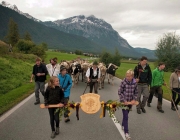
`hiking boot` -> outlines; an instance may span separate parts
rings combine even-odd
[[[160,109],[158,109],[159,112],[164,113],[164,110]]]
[[[37,101],[33,104],[35,105],[40,104],[40,101]]]
[[[137,109],[137,113],[140,114],[141,114],[141,110],[139,109]]]
[[[55,138],[55,131],[52,131],[51,138]]]
[[[65,117],[65,121],[66,123],[70,121],[71,120],[67,117],[66,119]]]
[[[171,107],[172,110],[175,111],[176,111],[175,107]]]
[[[143,108],[141,108],[142,112],[145,113],[146,113],[146,110]]]
[[[147,102],[147,106],[150,107],[151,107],[150,103]]]
[[[127,132],[125,135],[126,140],[130,140],[131,138],[129,134]]]
[[[59,133],[59,127],[56,127],[56,129],[55,134],[58,135]]]

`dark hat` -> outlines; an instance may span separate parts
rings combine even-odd
[[[63,66],[60,67],[60,72],[61,72],[67,68]]]
[[[93,65],[98,65],[98,63],[99,62],[95,61],[94,60]]]

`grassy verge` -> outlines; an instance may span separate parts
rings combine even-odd
[[[17,104],[31,94],[32,94],[32,93],[34,90],[34,84],[32,83],[28,83],[30,84],[26,84],[13,90],[12,90],[5,94],[0,94],[0,115],[1,115],[5,112],[11,108],[15,105]]]
[[[60,62],[62,60],[73,60],[79,57],[82,58],[89,58],[89,57],[81,55],[71,54],[64,53],[58,52],[48,51],[46,52],[47,56],[45,60],[46,63],[49,63],[49,60],[52,58],[57,57],[58,58],[58,62]]]
[[[137,64],[136,62],[131,63],[129,62],[122,62],[121,65],[116,72],[116,76],[121,79],[123,79],[125,76],[126,71],[129,69],[134,69]],[[171,100],[170,97],[171,91],[164,86],[163,87],[163,93],[164,93],[163,95],[165,99],[170,100]],[[165,72],[164,75],[164,79],[167,84],[168,86],[169,84],[169,80],[171,73],[172,72]],[[149,63],[151,68],[152,71],[155,67],[154,64],[155,63],[150,62],[152,63]]]

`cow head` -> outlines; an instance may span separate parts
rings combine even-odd
[[[71,71],[72,69],[72,75],[75,75],[79,72],[81,72],[81,65],[79,64],[72,64],[71,68],[72,66]]]
[[[115,75],[115,71],[119,68],[117,66],[113,64],[109,64],[107,71],[107,73],[108,73],[114,76]]]

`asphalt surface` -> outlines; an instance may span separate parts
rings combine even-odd
[[[139,114],[136,113],[136,109],[134,106],[129,115],[129,130],[132,140],[180,140],[180,120],[178,117],[176,112],[170,109],[170,103],[166,101],[163,101],[163,108],[166,113],[160,113],[156,110],[157,98],[154,98],[151,108],[146,107],[147,113]],[[31,98],[14,112],[0,123],[0,140],[49,140],[51,132],[48,110],[46,109],[40,109],[39,105],[34,105],[35,99],[33,95],[33,98]],[[60,123],[60,134],[54,139],[67,140],[124,140],[111,118],[106,113],[106,117],[101,119],[99,118],[101,110],[97,114],[90,115],[86,114],[80,110],[79,114],[81,119],[78,121],[75,116],[75,110],[70,117],[71,121],[67,123],[64,122],[63,117]],[[106,101],[110,99],[117,100],[118,96],[117,91],[121,80],[115,77],[114,86],[105,83],[105,88],[99,91],[101,101]],[[79,84],[73,88],[72,87],[70,101],[80,102],[80,98],[85,88],[86,84],[80,81]],[[121,124],[122,117],[122,113],[121,109],[116,111],[115,115],[117,119]],[[86,91],[87,94],[89,92],[89,88]],[[43,103],[42,96],[40,101]]]

